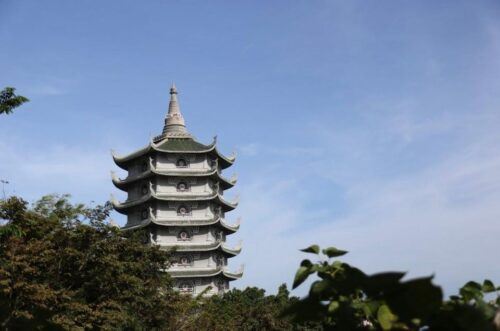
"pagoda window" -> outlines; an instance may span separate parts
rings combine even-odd
[[[179,286],[179,291],[182,293],[194,293],[194,287],[192,283],[181,283]]]
[[[189,164],[186,159],[181,157],[182,158],[178,158],[176,162],[176,167],[181,168],[186,168],[190,165]]]
[[[216,241],[224,241],[224,232],[222,231],[216,231],[215,234]]]
[[[177,214],[180,216],[187,216],[191,215],[191,211],[190,210],[187,206],[183,205],[181,205],[177,210]]]
[[[141,187],[141,194],[144,195],[145,195],[149,192],[149,188],[147,184],[143,184]]]
[[[191,258],[188,256],[181,256],[179,260],[179,263],[178,264],[183,266],[190,265],[191,263]]]
[[[149,212],[147,208],[143,208],[145,209],[142,209],[140,215],[142,220],[148,219],[149,215]]]
[[[184,192],[189,191],[189,185],[185,182],[184,181],[180,181],[177,185],[177,191],[180,192]]]
[[[187,241],[191,240],[191,236],[190,235],[186,230],[183,230],[179,232],[178,236],[178,240],[181,241]]]

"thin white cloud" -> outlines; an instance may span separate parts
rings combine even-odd
[[[305,257],[296,250],[310,244],[335,245],[352,251],[346,258],[368,271],[397,270],[410,271],[410,276],[436,274],[436,281],[451,293],[467,280],[487,278],[500,279],[500,273],[495,263],[500,247],[500,145],[500,133],[492,129],[500,124],[500,116],[484,113],[472,117],[457,116],[450,120],[446,115],[427,120],[407,119],[402,128],[394,127],[389,131],[383,128],[388,123],[401,123],[397,113],[374,126],[375,130],[368,132],[351,128],[333,132],[331,128],[315,125],[311,133],[321,136],[318,145],[311,147],[327,151],[309,164],[304,164],[302,170],[314,173],[327,183],[341,184],[349,209],[346,214],[338,217],[332,216],[328,222],[311,222],[312,207],[300,198],[302,175],[296,172],[300,167],[292,169],[291,176],[296,179],[284,185],[271,176],[253,176],[251,186],[245,188],[241,211],[247,220],[240,236],[247,238],[242,259],[249,261],[246,277],[239,286],[255,284],[273,291],[283,281],[290,283],[299,261]],[[392,140],[402,139],[407,153],[413,153],[412,148],[420,150],[417,143],[442,132],[462,135],[452,150],[443,152],[440,158],[430,160],[424,167],[393,175],[359,174],[371,167],[382,167],[386,161],[378,152],[385,149],[401,150]],[[331,204],[318,217],[328,219],[328,208],[331,216],[337,202],[332,197]],[[390,139],[381,139],[382,135],[396,135]],[[406,140],[409,130],[411,139]],[[304,288],[297,293],[305,294]],[[322,195],[329,193],[321,190]],[[360,160],[366,163],[359,165]]]

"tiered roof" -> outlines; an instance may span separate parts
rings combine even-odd
[[[112,197],[111,201],[115,209],[122,214],[130,214],[130,209],[153,202],[175,202],[204,201],[216,203],[224,212],[233,210],[238,205],[238,201],[227,201],[219,191],[219,187],[223,190],[233,187],[238,179],[234,176],[229,179],[222,176],[221,170],[229,167],[235,162],[235,154],[226,157],[217,149],[215,136],[212,143],[206,145],[199,142],[187,131],[184,120],[180,110],[177,98],[177,91],[174,84],[170,90],[171,98],[162,134],[154,138],[144,147],[127,155],[119,156],[112,151],[113,160],[121,169],[128,170],[131,163],[139,158],[146,159],[149,166],[143,172],[130,175],[122,180],[112,172],[112,182],[118,189],[128,192],[132,185],[142,180],[148,180],[155,177],[206,178],[212,179],[215,184],[213,192],[191,193],[183,195],[175,194],[156,193],[150,181],[149,190],[144,196],[120,202]],[[152,224],[169,227],[204,226],[216,226],[228,234],[236,232],[239,228],[239,221],[235,224],[228,224],[220,213],[201,219],[186,218],[182,219],[167,219],[157,218],[149,206],[149,216],[139,223],[123,227],[122,230],[131,230],[146,227]],[[211,161],[211,169],[204,169],[163,170],[158,168],[153,160],[155,155],[162,154],[193,154],[208,155]],[[174,249],[178,252],[202,252],[219,251],[228,257],[236,256],[241,250],[241,245],[232,248],[227,246],[225,241],[217,240],[213,242],[183,242],[161,246],[162,249]],[[175,278],[189,278],[223,276],[231,280],[241,277],[243,270],[232,273],[221,267],[213,269],[198,269],[188,268],[184,270],[171,270],[167,271]]]
[[[222,169],[228,168],[230,166],[234,163],[236,156],[234,153],[228,157],[219,152],[216,146],[216,137],[211,144],[205,145],[198,142],[191,137],[183,137],[181,138],[177,137],[171,138],[162,135],[162,140],[157,143],[152,139],[148,145],[130,154],[123,156],[119,156],[113,151],[111,151],[115,163],[122,169],[127,170],[129,162],[143,156],[150,155],[154,152],[163,153],[178,153],[182,152],[184,154],[208,154],[214,157],[219,163]]]

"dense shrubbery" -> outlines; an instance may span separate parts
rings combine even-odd
[[[284,284],[275,295],[265,295],[265,291],[257,288],[234,289],[223,295],[210,298],[192,298],[179,295],[172,290],[169,276],[159,271],[169,266],[169,254],[154,247],[144,245],[144,232],[124,233],[106,223],[110,208],[106,205],[93,208],[70,204],[65,196],[46,196],[30,207],[21,199],[14,197],[0,202],[0,217],[5,224],[0,227],[0,329],[7,330],[88,330],[97,329],[120,330],[418,330],[424,327],[431,330],[495,330],[495,322],[500,325],[499,305],[498,288],[490,281],[467,283],[456,296],[444,302],[441,289],[426,278],[402,281],[404,274],[395,272],[369,275],[343,262],[329,260],[347,253],[334,248],[322,250],[326,258],[321,262],[303,261],[295,277],[294,288],[315,273],[319,278],[311,286],[308,296],[302,299],[291,297]],[[313,245],[303,251],[319,255],[319,246]],[[491,295],[491,300],[485,300],[485,294]]]
[[[0,218],[8,222],[0,228],[0,328],[5,329],[25,330],[40,329],[134,329],[167,328],[174,307],[178,301],[178,296],[172,292],[168,276],[159,271],[169,265],[169,255],[155,247],[146,246],[140,233],[129,234],[126,240],[120,230],[105,223],[110,209],[109,205],[92,208],[70,204],[66,197],[48,196],[43,198],[31,208],[21,199],[13,197],[0,202]]]

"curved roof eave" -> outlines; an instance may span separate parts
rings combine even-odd
[[[220,217],[215,218],[211,220],[207,221],[202,220],[198,221],[194,220],[188,221],[184,220],[180,221],[179,220],[173,221],[159,221],[154,215],[150,215],[151,222],[157,225],[162,226],[172,226],[183,227],[188,226],[186,227],[193,226],[207,226],[214,225],[218,223],[225,229],[233,233],[239,230],[240,224],[231,225],[227,223]]]
[[[222,169],[225,169],[233,165],[236,159],[236,155],[234,153],[230,156],[226,156],[223,154],[216,148],[215,146],[214,151],[218,158],[222,161],[221,164],[220,163]]]
[[[152,198],[151,194],[149,194],[139,199],[132,201],[121,203],[118,201],[113,197],[112,196],[111,202],[113,206],[116,211],[122,214],[128,214],[124,212],[127,209],[139,205],[148,201]]]
[[[221,275],[231,280],[236,280],[242,277],[244,271],[231,272],[223,268],[217,268],[213,270],[165,270],[170,274],[172,278],[189,278],[208,277],[212,277],[216,276]]]
[[[223,243],[220,242],[213,245],[208,244],[204,247],[200,245],[170,245],[166,246],[166,245],[162,246],[163,249],[174,249],[178,252],[206,252],[218,250],[220,249],[222,253],[224,253],[233,256],[237,256],[241,251],[241,247],[236,249],[231,249],[227,247],[224,247]]]
[[[243,271],[237,272],[234,273],[229,271],[223,270],[222,274],[226,277],[232,280],[236,280],[241,278],[243,275]]]
[[[233,233],[237,232],[239,230],[240,226],[240,224],[238,223],[233,225],[231,224],[226,223],[223,219],[220,219],[220,223],[222,227]]]
[[[149,219],[146,220],[141,222],[142,223],[132,225],[130,226],[125,225],[125,226],[120,228],[120,230],[125,231],[135,230],[138,229],[143,228],[150,224],[151,222],[151,220]]]
[[[196,153],[207,153],[213,151],[215,148],[215,141],[208,145],[205,145],[198,142],[195,139],[191,138],[185,139],[187,140],[191,140],[200,147],[202,148],[196,149],[174,149],[162,148],[162,144],[163,145],[169,142],[168,138],[156,143],[152,140],[150,141],[150,145],[152,149],[159,152],[170,153],[189,153],[187,154]]]
[[[137,150],[127,155],[121,156],[117,155],[114,150],[111,150],[112,158],[116,165],[125,170],[127,170],[126,164],[127,162],[136,158],[142,156],[147,153],[151,150],[151,143],[150,143],[144,147]]]
[[[242,249],[241,245],[238,246],[234,248],[227,247],[223,242],[220,247],[223,252],[230,254],[234,256],[239,255]]]

